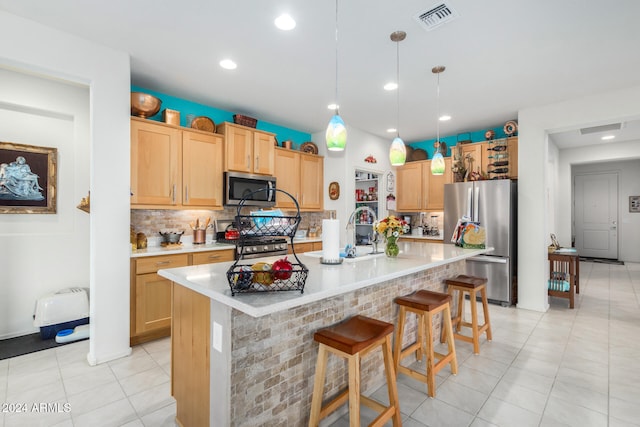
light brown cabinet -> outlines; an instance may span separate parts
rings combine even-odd
[[[225,136],[225,170],[242,172],[256,174],[273,175],[274,171],[275,145],[275,135],[270,133],[227,122],[224,122],[218,126],[217,131]]]
[[[223,250],[156,256],[131,259],[130,321],[130,346],[162,337],[169,336],[171,332],[171,282],[157,274],[158,270],[163,269],[227,261],[232,261],[234,257],[234,249]]]
[[[321,241],[316,242],[308,242],[296,243],[294,242],[296,253],[299,254],[306,252],[316,251],[321,250],[323,246]],[[291,245],[289,243],[288,248],[288,254],[292,254],[293,250]]]
[[[400,212],[437,211],[444,210],[444,185],[452,182],[451,161],[451,157],[445,158],[445,173],[440,176],[435,176],[431,174],[431,160],[411,162],[404,165],[396,169],[397,191],[396,210]]]
[[[184,130],[183,135],[182,173],[183,183],[182,205],[192,207],[223,208],[223,181],[222,177],[223,165],[223,138],[217,135],[208,135]]]
[[[442,175],[433,175],[430,173],[431,161],[427,161],[423,167],[423,183],[427,183],[428,190],[426,194],[426,204],[425,209],[431,211],[440,211],[444,210],[444,185],[453,182],[451,168],[452,164],[450,156],[449,158],[445,158],[445,173]]]
[[[131,125],[131,205],[157,205],[176,206],[181,198],[179,176],[182,159],[181,140],[181,131],[175,127],[167,126],[142,119],[132,118]]]
[[[319,211],[323,209],[323,157],[278,147],[275,151],[275,174],[277,188],[291,194],[298,202],[301,211]],[[283,193],[277,193],[276,198],[276,207],[283,209],[295,209],[295,205],[292,199]]]
[[[185,207],[191,208],[198,207],[212,209],[222,209],[223,136],[195,130],[183,130],[179,127],[132,117],[131,126],[131,208],[156,208],[175,209]]]

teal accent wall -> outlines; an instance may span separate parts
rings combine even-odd
[[[178,111],[180,112],[180,125],[185,127],[186,121],[186,117],[189,113],[195,116],[206,116],[213,120],[216,125],[226,121],[233,123],[233,116],[235,113],[168,95],[132,85],[131,92],[141,92],[150,94],[159,98],[162,102],[160,111],[149,119],[162,122],[162,110],[167,109]],[[274,133],[280,146],[281,146],[283,141],[289,140],[293,141],[293,147],[297,148],[303,143],[311,140],[311,134],[288,128],[279,125],[261,121],[259,117],[254,117],[258,120],[256,129]]]
[[[486,141],[485,136],[486,131],[491,129],[485,129],[485,130],[462,133],[454,136],[450,136],[440,137],[441,141],[445,142],[447,146],[447,153],[442,155],[446,157],[451,156],[451,148],[455,146],[459,140],[471,140],[473,143]],[[409,143],[407,145],[411,146],[414,150],[419,148],[428,152],[428,159],[432,159],[435,152],[434,144],[437,138]],[[506,136],[502,127],[493,128],[495,135],[495,139],[505,138]]]

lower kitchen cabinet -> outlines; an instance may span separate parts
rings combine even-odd
[[[312,242],[294,243],[297,255],[305,252],[309,252],[313,251],[322,250],[322,241]],[[291,254],[292,252],[292,247],[290,244],[288,247],[288,253]]]
[[[234,249],[222,250],[137,258],[131,260],[130,320],[130,345],[134,345],[171,335],[171,282],[157,274],[158,270],[162,269],[228,261],[232,261],[234,257]]]

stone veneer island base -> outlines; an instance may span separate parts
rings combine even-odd
[[[392,299],[422,289],[444,292],[443,279],[465,272],[465,259],[490,251],[465,249],[450,245],[400,242],[401,252],[397,259],[374,256],[337,265],[321,265],[318,258],[299,256],[310,270],[304,293],[294,292],[255,293],[232,296],[226,280],[226,271],[231,263],[213,264],[162,270],[158,274],[173,281],[172,360],[172,393],[177,403],[176,421],[183,427],[208,426],[302,426],[308,423],[318,345],[313,340],[313,332],[359,313],[397,325],[397,310]],[[382,355],[374,351],[362,360],[361,390],[366,394],[372,392],[384,383]],[[336,395],[347,383],[346,364],[336,358],[329,358],[325,387],[325,398]],[[406,337],[415,336],[415,319],[411,319],[406,328]]]

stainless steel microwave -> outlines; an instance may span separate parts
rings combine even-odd
[[[254,206],[269,207],[275,205],[276,193],[276,178],[271,176],[255,175],[236,172],[224,172],[224,189],[225,193],[224,200],[225,205],[237,206],[245,198],[244,206]]]

